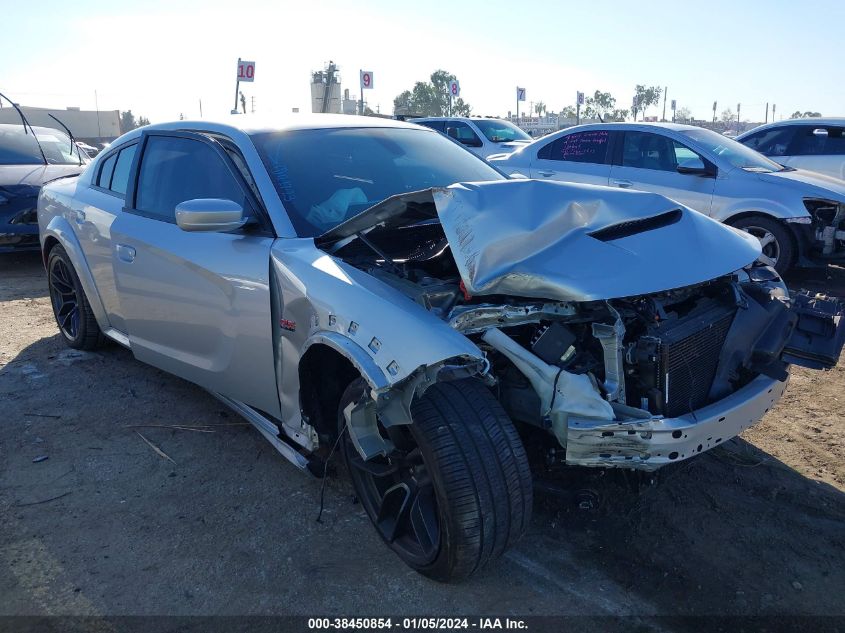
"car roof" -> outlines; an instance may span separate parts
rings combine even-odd
[[[13,124],[0,124],[0,131],[7,132],[17,132],[23,135],[25,133],[25,129],[22,123],[15,123]],[[54,128],[39,126],[27,126],[27,128],[31,127],[35,131],[42,134],[59,133],[66,137],[66,132]],[[28,128],[26,133],[29,133]]]
[[[607,122],[605,123],[592,123],[579,125],[566,128],[560,131],[568,132],[578,130],[620,129],[653,131],[659,129],[674,131],[699,130],[703,128],[697,126],[667,122]]]
[[[317,129],[346,128],[391,128],[425,130],[430,131],[426,128],[394,119],[353,115],[297,113],[279,116],[230,115],[226,117],[177,121],[153,124],[142,128],[148,130],[172,130],[176,129],[213,131],[228,133],[236,130],[250,135],[265,132]]]
[[[475,117],[453,116],[432,116],[430,117],[417,117],[409,119],[410,122],[421,121],[461,121],[465,122],[488,121],[505,121],[507,120],[499,117]]]

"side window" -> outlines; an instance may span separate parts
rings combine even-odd
[[[117,152],[106,158],[102,164],[97,182],[97,185],[103,188],[108,189],[110,186],[112,176],[117,158]]]
[[[676,171],[677,163],[675,145],[672,139],[661,135],[647,132],[625,131],[622,154],[622,166],[664,171]]]
[[[447,134],[459,142],[463,144],[474,146],[481,146],[482,142],[469,125],[460,121],[449,121],[447,125]]]
[[[759,152],[767,156],[785,156],[795,133],[795,127],[791,126],[767,129],[751,135],[742,141],[746,146]]]
[[[201,198],[214,198],[231,200],[246,207],[245,196],[234,176],[218,154],[209,145],[196,140],[177,137],[149,136],[142,157],[137,188],[135,207],[146,214],[168,222],[175,222],[175,207],[181,202]]]
[[[606,160],[610,136],[608,130],[592,130],[562,136],[544,147],[538,152],[538,158],[562,161],[599,164],[604,164]]]
[[[435,130],[442,133],[445,133],[445,121],[441,120],[434,120],[430,121],[421,121],[420,124]]]
[[[843,139],[843,128],[831,126],[804,126],[797,134],[792,152],[795,155],[826,155],[845,154],[845,139]]]
[[[115,164],[110,189],[116,193],[123,195],[126,194],[130,169],[137,149],[136,143],[121,150]]]

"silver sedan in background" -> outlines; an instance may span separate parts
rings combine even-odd
[[[752,234],[760,240],[763,252],[762,260],[782,273],[793,266],[810,266],[845,260],[845,182],[815,173],[784,166],[741,144],[710,130],[688,125],[648,123],[609,123],[577,126],[542,138],[510,154],[489,157],[490,163],[510,174],[520,174],[533,178],[577,182],[660,193],[706,215]]]

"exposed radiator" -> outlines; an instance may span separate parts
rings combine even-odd
[[[651,369],[641,366],[641,370],[654,371],[651,382],[663,395],[663,414],[672,417],[681,415],[704,406],[714,378],[723,344],[734,317],[735,309],[717,305],[675,323],[665,322],[655,336],[643,337],[641,343],[649,346],[649,356],[653,363]]]

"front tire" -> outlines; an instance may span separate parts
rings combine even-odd
[[[411,409],[413,423],[407,426],[379,427],[382,434],[393,442],[396,449],[388,458],[377,457],[365,462],[357,452],[347,430],[344,409],[364,397],[366,384],[360,378],[349,385],[341,399],[338,417],[343,458],[361,503],[384,541],[408,565],[422,574],[438,581],[457,581],[468,577],[499,556],[524,533],[530,520],[532,505],[532,479],[523,445],[510,419],[490,391],[479,381],[471,379],[435,384],[413,403]]]
[[[796,251],[794,242],[789,230],[782,222],[762,215],[746,216],[730,224],[734,227],[753,235],[760,240],[762,249],[761,261],[773,267],[781,275],[791,268],[795,260]]]
[[[47,263],[48,284],[52,307],[61,335],[69,347],[84,350],[93,350],[102,343],[102,334],[77,274],[65,249],[60,245],[56,245],[49,252]]]

